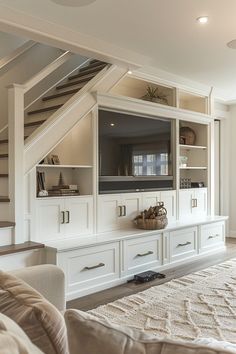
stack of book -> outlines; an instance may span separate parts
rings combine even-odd
[[[68,186],[70,185],[62,185],[60,186],[52,186],[52,189],[48,190],[48,195],[51,196],[74,196],[79,195],[79,193],[78,189],[72,189]]]

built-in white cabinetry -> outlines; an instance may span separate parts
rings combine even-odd
[[[132,274],[137,273],[142,270],[159,266],[162,264],[162,234],[158,234],[153,236],[141,237],[124,241],[123,242],[124,255],[123,260],[124,261],[123,268],[125,274]]]
[[[103,232],[116,230],[133,226],[132,220],[136,217],[141,210],[142,204],[142,198],[140,193],[129,193],[125,194],[110,194],[102,195],[98,196],[98,232]]]
[[[191,257],[197,254],[198,249],[197,240],[197,227],[191,227],[193,228],[189,228],[176,231],[170,232],[170,261],[173,262]]]
[[[184,189],[179,191],[179,218],[182,219],[186,219],[190,217],[206,216],[207,214],[207,188],[200,188],[196,189]]]
[[[142,210],[157,205],[158,202],[163,201],[166,208],[169,222],[172,222],[176,220],[176,191],[151,192],[130,193],[118,194],[114,194],[98,195],[98,232],[103,232],[127,228],[134,227],[133,220]]]
[[[36,217],[36,235],[38,241],[50,240],[54,240],[61,238],[73,237],[90,234],[93,232],[93,196],[79,197],[55,198],[46,198],[37,200]]]
[[[200,247],[200,252],[205,252],[212,249],[221,247],[224,245],[225,239],[225,223],[223,222],[217,222],[219,223],[215,223],[207,225],[202,225],[200,229],[200,242],[199,249]]]

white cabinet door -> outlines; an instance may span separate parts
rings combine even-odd
[[[120,195],[118,194],[111,195],[100,195],[98,198],[98,232],[103,232],[116,230],[120,228],[120,225],[119,220],[123,211],[125,210],[121,210],[122,200]]]
[[[160,196],[160,192],[146,192],[142,193],[142,208],[144,209],[148,209],[149,207],[157,205],[161,198]]]
[[[120,224],[121,228],[132,227],[133,227],[133,221],[136,216],[141,212],[142,206],[142,195],[139,193],[130,193],[126,194],[122,194],[122,206],[121,204],[122,211],[122,215],[119,219]]]
[[[37,201],[36,220],[36,231],[37,239],[40,243],[46,240],[54,240],[63,237],[65,232],[65,227],[64,198],[51,198],[49,199],[41,199]]]
[[[188,217],[192,217],[192,201],[194,197],[193,191],[194,190],[190,189],[179,190],[179,218],[182,219],[187,219]]]
[[[65,199],[65,219],[66,237],[73,237],[81,235],[91,234],[93,230],[93,196],[89,197],[74,197]]]
[[[176,191],[171,190],[169,191],[162,191],[160,194],[160,201],[164,202],[164,205],[167,210],[167,215],[169,224],[170,223],[176,221]]]
[[[207,188],[203,188],[199,189],[195,189],[194,194],[195,203],[193,209],[193,215],[196,216],[202,216],[207,215]]]

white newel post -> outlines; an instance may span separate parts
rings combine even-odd
[[[9,132],[8,130],[9,138],[9,186],[10,208],[10,219],[16,223],[15,227],[14,242],[15,244],[24,242],[24,86],[20,85],[14,84],[8,87],[8,116]]]

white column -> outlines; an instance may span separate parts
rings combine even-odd
[[[14,84],[8,87],[8,116],[9,132],[8,130],[9,138],[9,186],[10,208],[10,220],[15,222],[14,243],[16,244],[24,242],[24,86]]]

